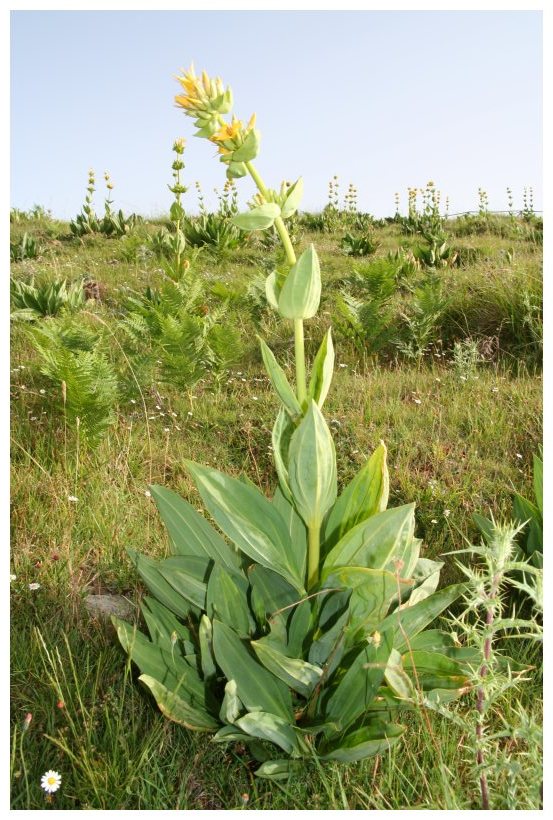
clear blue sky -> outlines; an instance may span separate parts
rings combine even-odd
[[[318,210],[326,204],[328,180],[337,173],[344,192],[350,180],[358,186],[360,208],[380,216],[393,213],[395,190],[400,192],[405,209],[407,186],[423,186],[431,178],[450,200],[452,212],[477,208],[477,188],[486,188],[492,209],[506,209],[506,185],[514,190],[516,207],[522,207],[522,187],[533,186],[536,209],[541,209],[542,142],[542,18],[540,12],[375,12],[271,12],[169,11],[152,12],[12,11],[11,52],[12,205],[23,209],[39,203],[66,219],[80,211],[89,167],[112,173],[116,205],[145,215],[165,212],[170,204],[171,144],[177,136],[187,137],[185,182],[192,185],[184,201],[191,210],[197,208],[193,180],[200,180],[206,194],[224,184],[224,167],[214,157],[214,146],[192,136],[192,121],[172,104],[179,87],[173,76],[193,60],[196,67],[221,76],[234,90],[237,113],[243,120],[256,110],[263,146],[256,164],[270,186],[304,175],[306,209]],[[252,189],[247,182],[239,181],[243,203]],[[97,194],[97,208],[102,208],[103,188]]]

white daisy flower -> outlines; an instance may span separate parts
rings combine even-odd
[[[35,591],[41,588],[41,586],[39,583],[35,582],[31,583],[30,582],[28,586],[30,591]]]
[[[10,582],[12,582],[16,580],[17,578],[18,577],[14,574],[10,574]]]
[[[68,495],[68,501],[75,503],[78,502],[78,497],[77,497],[73,495]]]
[[[52,770],[48,770],[41,778],[41,788],[48,793],[53,793],[57,791],[60,787],[62,778],[58,772]]]

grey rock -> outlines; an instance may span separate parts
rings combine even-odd
[[[91,616],[108,620],[113,615],[122,619],[128,619],[133,617],[137,611],[136,607],[125,596],[110,594],[90,594],[85,597],[84,602],[86,608]]]

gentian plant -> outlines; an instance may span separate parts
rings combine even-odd
[[[244,742],[261,764],[257,775],[282,779],[305,758],[353,761],[388,750],[405,732],[396,717],[399,709],[438,708],[462,692],[467,680],[462,653],[449,635],[426,627],[462,593],[462,584],[436,591],[442,563],[420,557],[421,541],[415,537],[414,503],[388,509],[388,475],[385,444],[381,443],[355,477],[338,493],[335,447],[322,410],[333,376],[334,350],[329,328],[307,375],[303,323],[316,315],[321,297],[320,264],[312,244],[297,259],[285,223],[299,208],[303,181],[268,190],[254,164],[261,139],[253,116],[245,127],[234,115],[229,123],[225,118],[233,107],[232,92],[217,78],[197,77],[192,68],[179,78],[184,91],[175,101],[196,122],[197,134],[216,144],[230,179],[250,175],[259,189],[248,212],[234,217],[235,224],[245,231],[276,229],[286,254],[288,273],[273,272],[266,280],[267,301],[293,329],[295,344],[295,385],[291,384],[266,342],[260,340],[262,359],[281,405],[273,428],[272,441],[278,484],[269,499],[245,477],[238,478],[188,460],[187,468],[217,529],[172,490],[155,485],[150,489],[169,532],[172,556],[161,560],[128,551],[150,594],[140,602],[149,637],[123,621],[114,619],[121,643],[142,672],[139,680],[150,690],[163,714],[191,730],[213,733],[215,742]]]

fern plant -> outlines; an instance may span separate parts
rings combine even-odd
[[[69,426],[78,427],[80,437],[91,446],[96,446],[116,419],[116,409],[118,394],[118,386],[115,368],[101,349],[99,333],[80,323],[71,322],[65,323],[53,320],[47,326],[43,325],[32,330],[31,335],[35,348],[41,359],[40,371],[58,387],[55,392],[57,409],[63,414]]]

